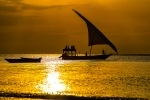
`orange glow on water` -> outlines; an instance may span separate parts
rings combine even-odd
[[[61,74],[59,74],[61,73],[57,71],[57,67],[56,64],[58,63],[54,62],[53,63],[52,65],[48,64],[47,63],[47,67],[51,67],[50,71],[49,69],[47,75],[47,76],[43,82],[43,83],[39,85],[41,91],[42,90],[44,92],[52,94],[59,94],[63,93],[63,91],[67,90],[65,89],[70,89],[68,88],[67,88],[65,84],[64,85],[63,80],[60,79]]]
[[[60,74],[57,72],[53,72],[49,73],[49,74],[45,81],[44,80],[44,84],[41,85],[42,88],[44,92],[46,92],[54,94],[58,94],[59,91],[63,91],[65,89],[65,85],[61,83],[61,79],[60,81],[59,78]]]

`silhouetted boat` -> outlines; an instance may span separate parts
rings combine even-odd
[[[76,14],[80,16],[85,22],[87,26],[88,30],[88,46],[91,46],[90,53],[90,55],[87,55],[87,51],[85,55],[86,56],[77,56],[76,53],[76,49],[71,47],[71,49],[66,47],[67,48],[63,49],[63,53],[62,56],[58,57],[63,59],[66,60],[83,60],[98,59],[102,59],[104,60],[113,54],[105,54],[103,50],[103,53],[100,55],[91,55],[92,47],[93,45],[97,45],[97,44],[101,45],[104,44],[109,45],[117,54],[117,50],[116,48],[103,34],[100,30],[99,30],[89,21],[79,13],[77,11],[73,10]]]
[[[22,58],[14,59],[8,59],[6,58],[4,59],[10,63],[30,63],[41,62],[41,59],[43,58],[28,58],[20,57]]]
[[[69,56],[65,55],[67,56],[62,56],[62,59],[67,60],[87,60],[98,59],[102,59],[104,60],[113,54],[107,54],[105,55],[95,55],[91,56],[93,55],[87,56]]]

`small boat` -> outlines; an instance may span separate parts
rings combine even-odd
[[[94,45],[104,45],[104,44],[108,45],[117,53],[118,53],[116,48],[105,36],[102,32],[95,27],[92,23],[79,13],[77,11],[73,10],[79,17],[84,20],[87,26],[88,30],[88,46],[91,46],[90,50],[90,54],[88,55],[87,56],[87,51],[85,55],[86,56],[77,56],[76,53],[76,49],[72,46],[71,45],[71,49],[66,46],[64,50],[63,48],[63,52],[62,56],[58,57],[63,59],[66,60],[87,60],[96,59],[100,59],[104,60],[113,54],[106,54],[103,49],[102,54],[98,55],[91,55],[92,47]]]
[[[10,63],[30,63],[41,62],[42,57],[38,58],[28,58],[20,57],[22,58],[14,59],[8,59],[6,58],[4,59]]]

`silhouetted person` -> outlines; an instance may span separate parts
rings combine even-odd
[[[104,48],[102,51],[103,56],[105,53]]]
[[[66,55],[67,55],[67,52],[63,53]]]
[[[69,49],[69,46],[67,46],[67,49]]]
[[[66,45],[65,49],[68,49],[68,46]]]
[[[75,49],[75,46],[73,46],[73,49]]]
[[[63,56],[58,57],[60,58],[66,56],[67,56],[67,52],[65,52],[61,55]]]
[[[71,50],[73,50],[73,46],[71,46]]]
[[[86,51],[85,56],[87,56],[87,52]]]

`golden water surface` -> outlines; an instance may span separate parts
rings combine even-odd
[[[86,96],[96,96],[105,97],[103,96],[110,97],[128,97],[149,98],[150,96],[150,62],[136,62],[124,61],[126,62],[120,61],[109,61],[111,60],[101,61],[96,60],[90,61],[68,61],[57,59],[51,59],[51,57],[44,56],[41,63],[37,63],[21,64],[22,63],[15,64],[11,64],[4,61],[0,64],[0,87],[1,91],[8,93],[8,92],[19,93],[29,93],[34,94],[32,93],[53,94],[65,95]]]

